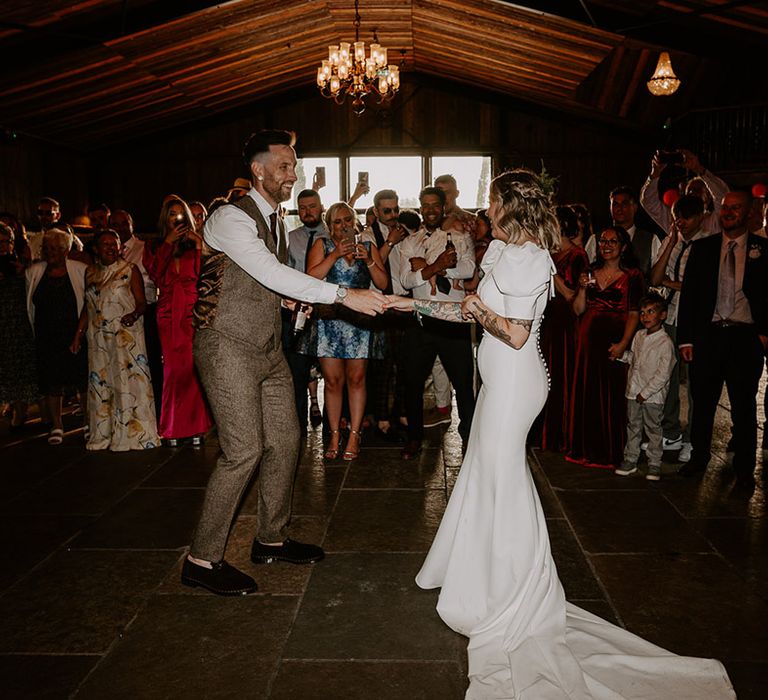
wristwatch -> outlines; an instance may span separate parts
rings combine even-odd
[[[348,293],[348,288],[340,285],[337,288],[335,299],[335,303],[342,304],[346,298]]]

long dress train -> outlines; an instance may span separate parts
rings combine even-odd
[[[537,343],[538,329],[550,289],[551,259],[547,252],[530,243],[519,246],[493,241],[482,264],[486,273],[478,292],[489,308],[508,317],[534,319],[530,340],[517,351],[485,332],[477,358],[483,380],[464,462],[433,545],[416,580],[421,588],[442,587],[437,608],[440,617],[454,630],[468,637],[469,683],[466,700],[510,699],[521,700],[698,700],[735,699],[725,669],[715,660],[679,657],[566,602],[551,554],[545,519],[526,460],[525,439],[532,422],[544,404],[548,389],[547,374]]]

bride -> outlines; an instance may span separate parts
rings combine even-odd
[[[536,174],[522,169],[502,174],[491,182],[489,215],[495,240],[489,245],[482,264],[483,276],[476,295],[468,295],[461,304],[390,297],[389,307],[457,322],[477,321],[485,330],[477,358],[482,381],[464,462],[432,547],[415,582],[424,589],[441,587],[437,610],[441,618],[454,630],[468,637],[469,683],[466,700],[586,700],[701,700],[736,699],[724,668],[718,661],[679,657],[566,602],[551,555],[545,519],[526,460],[525,440],[531,424],[544,405],[548,390],[548,375],[537,344],[540,323],[552,286],[551,277],[555,269],[549,253],[559,246],[559,229],[551,204]]]

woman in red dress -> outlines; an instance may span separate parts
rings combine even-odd
[[[576,342],[576,361],[571,395],[568,460],[586,466],[614,469],[621,462],[626,435],[626,402],[625,395],[627,364],[617,361],[629,346],[638,323],[640,298],[644,292],[643,274],[637,269],[630,239],[625,229],[616,225],[603,231],[598,240],[596,261],[589,273],[582,273],[573,305],[576,314],[581,315]]]
[[[153,251],[145,248],[143,264],[158,288],[157,321],[163,357],[164,376],[161,413],[158,427],[160,435],[172,446],[177,446],[182,438],[192,438],[192,445],[201,445],[205,434],[212,425],[212,419],[194,365],[192,353],[193,330],[192,321],[192,309],[197,299],[197,282],[200,268],[201,236],[196,233],[192,215],[186,202],[176,197],[167,197],[163,204],[158,225],[164,241]]]
[[[554,278],[556,295],[548,304],[541,326],[540,335],[540,347],[550,375],[550,389],[545,407],[533,427],[530,442],[539,445],[543,449],[555,451],[565,451],[568,445],[567,441],[569,422],[569,404],[575,358],[575,345],[577,321],[572,305],[578,289],[580,276],[589,266],[588,258],[583,248],[573,242],[579,232],[577,215],[569,206],[558,206],[555,211],[560,224],[561,239],[560,251],[552,256],[558,271]]]

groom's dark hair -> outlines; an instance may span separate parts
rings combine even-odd
[[[258,156],[268,152],[271,145],[281,145],[294,146],[296,141],[296,134],[291,131],[267,129],[252,133],[244,145],[243,156],[246,166],[250,168],[252,161]]]

